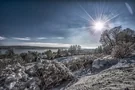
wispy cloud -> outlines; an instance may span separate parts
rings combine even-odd
[[[7,38],[5,37],[0,36],[0,40],[5,40]]]
[[[50,39],[64,39],[64,37],[53,37]]]
[[[70,46],[75,44],[71,44],[57,43],[51,43],[37,42],[20,42],[16,43],[10,43],[4,44],[10,46],[11,44],[11,46],[15,45],[28,46],[33,46],[46,47],[70,47]],[[84,49],[93,49],[97,47],[96,45],[86,46],[88,45],[82,45],[80,46]]]
[[[12,37],[12,39],[18,40],[22,40],[27,41],[32,40],[28,37],[21,38],[19,37]]]
[[[39,40],[48,39],[47,37],[37,37],[39,38],[35,38]]]
[[[64,39],[64,37],[48,37],[50,38],[46,37],[37,37],[36,39],[40,40],[49,39]]]
[[[56,37],[56,39],[64,39],[64,37]]]

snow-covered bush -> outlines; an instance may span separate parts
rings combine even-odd
[[[60,84],[61,83],[65,80],[70,80],[74,78],[72,73],[70,72],[68,68],[65,67],[65,65],[56,61],[45,60],[43,63],[38,62],[28,63],[24,65],[22,65],[18,63],[13,65],[8,65],[5,69],[4,68],[0,74],[0,90],[48,90],[48,89]]]
[[[130,45],[130,43],[123,43],[122,45],[118,45],[114,46],[114,49],[113,47],[111,55],[112,57],[121,58],[131,55],[134,49],[133,50],[134,45]]]
[[[25,62],[28,63],[37,61],[38,57],[40,56],[38,52],[32,52],[28,51],[28,53],[21,53],[20,55]]]
[[[92,65],[92,63],[95,58],[91,57],[83,56],[85,57],[82,57],[78,59],[74,59],[67,62],[63,62],[66,66],[67,67],[72,71],[75,71],[80,69],[83,68],[91,67]]]
[[[8,65],[12,65],[18,63],[24,64],[25,62],[19,55],[15,55],[9,58],[4,58],[0,59],[0,70],[8,66]]]

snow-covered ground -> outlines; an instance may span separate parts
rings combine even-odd
[[[73,56],[61,57],[54,60],[56,60],[60,62],[67,61],[69,61],[79,59],[79,58],[85,56],[83,55],[77,55]]]
[[[41,90],[45,87],[45,90],[135,90],[135,57],[126,58],[122,59],[114,59],[110,56],[106,56],[101,58],[93,58],[90,56],[86,56],[80,55],[78,56],[71,56],[67,57],[57,58],[57,60],[44,60],[41,62],[33,62],[22,65],[18,64],[16,64],[8,66],[2,70],[1,69],[0,78],[0,90],[21,90],[19,89],[26,90]],[[74,68],[74,64],[75,65],[75,69],[74,71],[70,70],[70,69]],[[48,89],[48,87],[50,88],[52,89]]]
[[[135,90],[135,60],[133,60],[129,58],[128,59],[124,59],[120,60],[119,61],[116,65],[113,65],[113,66],[98,73],[93,75],[81,77],[79,80],[69,87],[64,90]]]

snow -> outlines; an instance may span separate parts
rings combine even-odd
[[[11,84],[10,82],[9,89],[11,89],[15,86],[16,82],[12,82]]]
[[[113,59],[110,55],[101,58],[95,59],[93,61],[92,66],[84,67],[82,67],[73,72],[72,72],[62,63],[68,63],[70,67],[72,63],[74,66],[73,62],[79,61],[80,62],[76,64],[81,64],[85,61],[87,62],[87,58],[82,58],[85,60],[80,60],[82,56],[72,56],[68,57],[60,58],[56,60],[43,60],[43,62],[37,62],[29,63],[22,65],[21,64],[9,65],[4,69],[3,69],[1,75],[0,73],[0,90],[11,90],[22,88],[22,90],[40,90],[39,86],[44,79],[45,87],[54,87],[57,83],[57,85],[61,84],[55,88],[51,89],[52,90],[111,90],[117,90],[122,89],[123,90],[128,87],[129,89],[133,88],[133,90],[134,90],[135,80],[135,74],[134,76],[135,70],[135,58],[114,59]],[[67,80],[69,79],[73,81],[68,81],[64,82],[61,80]],[[43,76],[38,75],[37,76],[37,72],[42,75]],[[89,56],[88,61],[91,60],[91,56],[90,58]],[[4,81],[1,81],[4,77]],[[74,78],[78,78],[75,81]],[[76,75],[75,77],[73,76]],[[28,86],[30,87],[25,87]]]

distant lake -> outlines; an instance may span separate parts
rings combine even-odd
[[[23,53],[27,53],[29,51],[36,51],[40,53],[44,52],[48,50],[50,50],[48,49],[13,49],[14,51],[14,53],[18,54]],[[7,50],[8,49],[1,49],[1,53],[4,54]],[[50,49],[51,51],[53,52],[57,52],[58,49]]]

